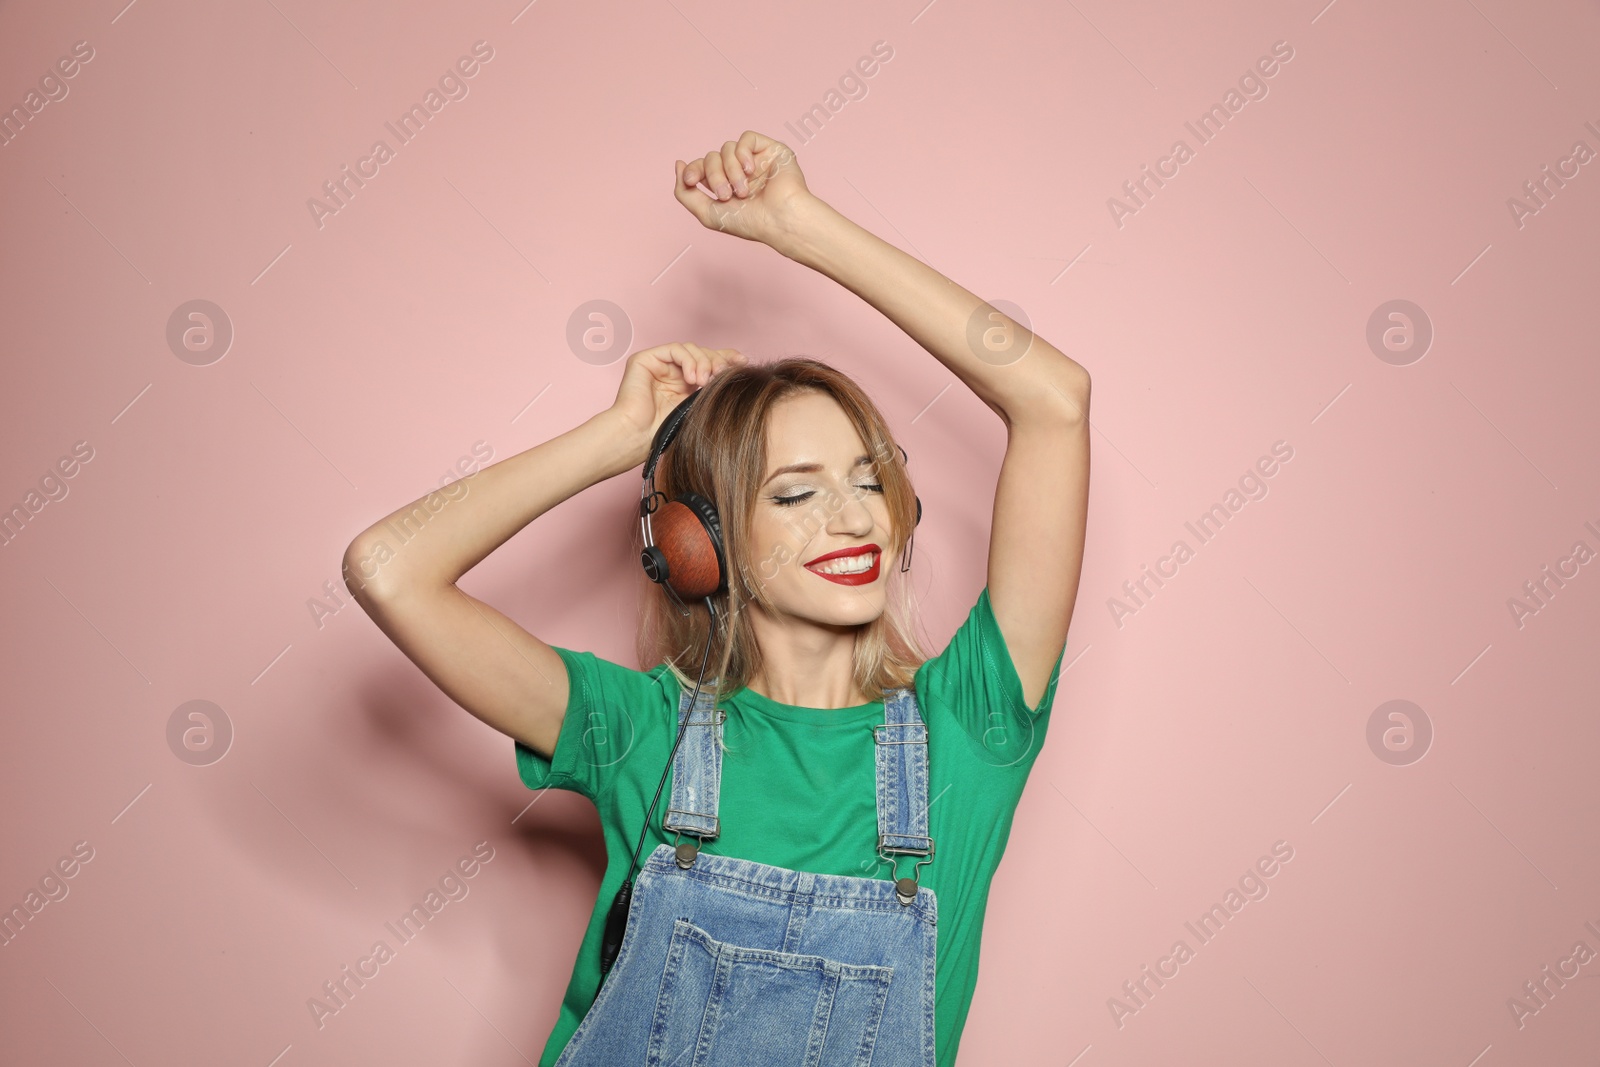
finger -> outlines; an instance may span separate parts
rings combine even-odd
[[[681,161],[676,161],[677,175],[673,190],[675,199],[693,214],[697,220],[704,225],[710,225],[710,204],[714,201],[698,188],[694,181],[689,180],[689,168],[698,164],[686,164]]]
[[[719,152],[710,152],[704,158],[704,166],[706,174],[705,183],[716,195],[718,200],[726,200],[732,197],[732,187],[724,172],[722,158]]]
[[[695,159],[686,164],[685,169],[681,177],[682,185],[678,191],[680,200],[692,209],[703,222],[709,219],[709,213],[699,210],[700,205],[694,203],[689,195],[691,191],[701,192],[702,196],[712,201],[718,201],[725,198],[725,194],[719,194],[714,184],[715,179],[707,160],[717,160],[720,168],[720,157],[714,153],[703,159]],[[731,187],[728,187],[727,195],[731,195]]]
[[[673,343],[670,350],[672,362],[677,373],[682,379],[687,388],[693,389],[693,357],[684,343]]]
[[[694,386],[692,373],[693,357],[683,343],[674,342],[669,346],[667,354],[669,365],[673,372],[674,377],[681,379],[687,391],[692,391]]]
[[[677,357],[674,353],[675,345],[670,343],[653,347],[639,353],[641,360],[647,364],[653,376],[659,380],[669,382],[683,378]]]
[[[755,153],[758,149],[757,139],[762,137],[753,131],[746,130],[741,136],[736,145],[736,152],[743,171],[747,176],[755,173],[756,166]]]
[[[746,131],[740,140],[740,144],[747,146],[752,155],[757,173],[770,166],[775,158],[781,156],[785,147],[781,142],[755,131]]]
[[[736,141],[728,140],[723,146],[721,159],[723,164],[724,172],[731,177],[734,192],[742,198],[748,194],[748,186],[743,168],[743,164],[737,153],[737,145]]]
[[[697,386],[703,386],[709,380],[711,368],[711,362],[710,358],[701,347],[691,342],[685,342],[684,346],[690,357],[692,369],[691,382]]]
[[[780,173],[797,165],[796,155],[790,147],[779,141],[769,140],[766,148],[758,158],[758,174],[752,180],[752,184],[760,187]]]
[[[700,358],[700,366],[702,377],[701,385],[708,384],[720,368],[714,349],[706,349],[697,345],[696,350]]]

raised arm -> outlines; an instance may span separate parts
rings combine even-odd
[[[779,142],[747,130],[739,140],[688,164],[678,161],[675,196],[707,227],[766,244],[791,259],[834,279],[875,307],[951,371],[1006,423],[1008,439],[996,490],[988,565],[989,598],[1031,708],[1042,697],[1051,671],[1065,643],[1080,578],[1086,519],[1089,463],[1088,414],[1091,378],[1084,367],[944,275],[852,222],[809,191],[791,149]],[[998,344],[969,344],[969,327],[975,318]],[[713,200],[695,187],[701,181],[719,197]]]
[[[744,359],[738,352],[673,343],[635,352],[627,360],[616,404],[575,428],[406,505],[362,532],[349,544],[344,557],[344,580],[352,595],[385,634],[448,696],[481,720],[548,757],[552,756],[569,701],[568,678],[556,651],[493,607],[463,592],[456,584],[459,577],[537,517],[585,488],[644,463],[655,430],[680,400],[731,362]]]

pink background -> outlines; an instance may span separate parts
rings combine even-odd
[[[95,55],[0,153],[5,361],[0,507],[20,505],[79,440],[94,453],[0,553],[7,628],[0,907],[17,905],[80,840],[94,856],[0,953],[0,1061],[75,1064],[519,1064],[539,1059],[602,871],[597,818],[579,796],[521,786],[509,742],[447,700],[351,602],[318,620],[312,609],[360,529],[432,487],[479,442],[499,461],[609,406],[627,351],[673,339],[833,360],[870,389],[908,449],[925,509],[913,567],[929,636],[941,648],[980,590],[1003,427],[949,372],[854,295],[760,246],[706,232],[670,196],[673,166],[753,127],[795,146],[813,190],[851,217],[1029,322],[1094,374],[1093,486],[1085,569],[1053,718],[995,883],[962,1064],[1577,1064],[1600,1043],[1600,958],[1518,1025],[1507,1002],[1582,942],[1600,952],[1594,704],[1600,567],[1590,562],[1519,626],[1508,602],[1581,542],[1600,551],[1593,303],[1600,167],[1590,162],[1520,227],[1506,202],[1600,127],[1593,3],[1196,3],[809,3],[773,8],[705,3],[214,4],[114,1],[0,6],[0,106],[13,107],[82,39]],[[636,585],[631,475],[600,485],[535,523],[462,581],[545,639],[630,663]],[[469,887],[319,1030],[306,1004],[481,840],[495,850]],[[307,205],[481,39],[493,60],[320,229]],[[1294,49],[1255,99],[1119,227],[1106,202],[1156,160],[1278,40]],[[203,367],[178,358],[165,338],[169,316],[193,298],[220,305],[235,331],[227,354]],[[234,729],[224,759],[195,767],[168,747],[167,721],[188,700],[215,702]],[[1367,742],[1373,712],[1395,698],[1414,702],[1432,727],[1424,758],[1396,766]],[[1280,840],[1294,855],[1208,945],[1185,930]],[[1207,545],[1185,530],[1280,440],[1294,453]],[[1435,336],[1392,364],[1367,344],[1368,318],[1395,298],[1420,306]],[[623,308],[632,340],[615,353],[574,352],[566,323],[594,298]],[[809,140],[788,129],[882,39],[894,54]],[[1119,1027],[1107,1003],[1182,937],[1196,955]],[[1120,624],[1110,604],[1181,537],[1196,555]]]

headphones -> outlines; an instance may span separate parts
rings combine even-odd
[[[657,430],[644,469],[639,513],[644,542],[641,560],[646,575],[654,582],[661,584],[679,601],[708,598],[727,592],[727,568],[720,517],[714,504],[697,493],[685,492],[668,501],[655,487],[655,469],[662,455],[677,435],[699,393],[693,392],[677,405]],[[659,544],[654,526],[659,523],[661,530]]]
[[[680,430],[699,392],[691,393],[672,410],[655,433],[644,469],[639,513],[645,545],[640,558],[647,577],[661,585],[681,607],[686,600],[703,599],[714,627],[722,623],[713,597],[727,592],[728,571],[720,516],[714,504],[697,493],[684,492],[669,500],[655,488],[654,474],[658,462]],[[629,871],[609,910],[601,944],[600,974],[602,983],[619,952],[626,928],[638,856],[677,751],[692,716],[688,713],[683,719],[632,856]],[[713,639],[710,630],[690,708],[697,703]],[[691,865],[697,848],[687,843],[679,846],[679,866]],[[905,548],[900,571],[909,570],[914,531]],[[921,499],[916,497],[916,525],[922,517]],[[660,524],[660,542],[656,540],[655,524]]]

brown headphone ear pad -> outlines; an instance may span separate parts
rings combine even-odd
[[[667,583],[683,600],[699,599],[719,593],[723,588],[720,554],[707,523],[721,534],[714,509],[707,515],[702,514],[711,507],[696,498],[690,502],[704,505],[697,508],[676,500],[661,506],[651,518],[652,539],[667,561]]]

